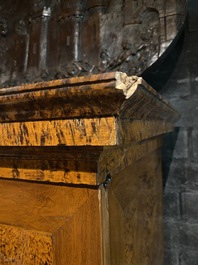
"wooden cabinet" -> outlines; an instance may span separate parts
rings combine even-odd
[[[161,155],[162,135],[173,130],[173,124],[178,116],[174,109],[154,90],[141,78],[129,77],[125,74],[120,72],[116,72],[89,76],[24,85],[0,90],[0,242],[0,264],[35,265],[157,265],[163,265],[162,197]]]

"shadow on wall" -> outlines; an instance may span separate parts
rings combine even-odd
[[[170,168],[173,156],[173,151],[174,153],[175,146],[179,132],[180,128],[179,127],[175,127],[174,131],[165,135],[164,136],[164,140],[162,150],[162,166],[163,184],[163,188],[165,188],[167,179],[169,175]]]
[[[182,49],[184,40],[185,30],[184,31],[185,26],[183,26],[183,27],[178,35],[169,47],[161,57],[152,65],[143,72],[141,76],[156,90],[159,91],[163,88],[167,81],[170,77],[175,67],[180,54]]]
[[[185,25],[184,25],[177,37],[162,56],[151,66],[144,72],[143,72],[142,76],[153,88],[159,92],[162,91],[166,83],[169,79],[176,66],[179,57],[183,46],[185,34]],[[180,127],[175,127],[174,131],[164,136],[164,141],[162,151],[162,164],[163,184],[163,188],[165,188],[166,183],[169,173],[174,151],[175,146],[179,132]]]

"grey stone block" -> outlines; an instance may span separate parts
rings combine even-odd
[[[181,195],[181,199],[182,215],[183,219],[187,222],[190,222],[196,224],[198,223],[198,191],[189,191],[187,192],[182,192]],[[198,230],[198,225],[197,228]],[[198,232],[197,235],[198,237]],[[198,244],[198,241],[197,242]]]
[[[180,158],[188,158],[188,132],[186,128],[179,128],[179,132],[178,133],[176,142],[174,151],[173,152],[173,158],[179,159]]]
[[[164,222],[164,245],[165,249],[169,250],[176,251],[178,250],[181,244],[181,238],[180,240],[181,235],[181,231],[183,227],[183,225],[178,221],[174,221],[165,219]]]
[[[179,265],[198,265],[198,250],[196,251],[190,251],[185,248],[180,251],[179,260]]]
[[[197,0],[188,0],[188,14],[189,12],[188,19],[188,27],[189,31],[193,31],[198,30],[198,22],[197,18],[198,8],[198,4]]]
[[[171,78],[171,80],[170,78],[161,92],[160,90],[160,92],[164,98],[171,102],[174,99],[172,98],[176,99],[180,100],[180,99],[190,95],[191,93],[191,84],[190,77],[188,77],[188,72],[182,75],[180,79],[178,76],[176,79]],[[187,68],[184,69],[187,71]]]
[[[198,158],[198,130],[196,129],[195,128],[192,132],[192,145],[193,153],[193,157],[196,161]]]
[[[188,7],[189,11],[188,22],[188,27],[190,31],[195,30],[194,32],[187,32],[185,38],[183,48],[174,70],[162,91],[162,95],[169,100],[172,105],[180,112],[181,117],[175,125],[180,129],[175,142],[176,134],[172,133],[172,137],[165,146],[166,151],[163,163],[163,169],[166,180],[166,184],[164,192],[164,211],[165,215],[164,228],[165,250],[165,265],[198,265],[198,162],[198,73],[197,67],[198,63],[198,49],[196,48],[198,41],[198,0],[188,0]],[[180,203],[178,213],[178,199]],[[179,212],[182,216],[177,216]],[[172,149],[171,151],[171,146],[176,148]]]
[[[184,187],[185,187],[188,180],[187,179],[187,174],[188,162],[185,160],[187,159],[173,159],[169,165],[168,162],[164,161],[163,168],[163,173],[168,175],[163,177],[167,178],[166,179],[165,188],[165,194],[167,189],[174,189],[178,191],[182,191]]]
[[[185,176],[186,174],[186,179],[185,186],[184,186],[186,190],[198,191],[198,164],[196,162],[192,163],[194,162],[190,163],[186,166],[186,171]]]
[[[183,226],[183,227],[180,232],[180,245],[183,249],[187,249],[193,251],[198,251],[198,247],[197,249],[198,243],[198,224],[191,224],[186,222]]]
[[[169,250],[165,249],[164,254],[164,265],[179,265],[179,256],[178,251]]]
[[[179,120],[176,122],[176,126],[179,127],[190,127],[197,126],[198,124],[198,118],[197,120],[198,114],[198,98],[193,96],[194,95],[189,95],[189,96],[178,99],[179,98],[174,98],[170,100],[170,103],[177,109],[180,114],[181,115]]]
[[[178,127],[176,127],[173,132],[166,135],[165,135],[164,139],[163,152],[163,156],[166,161],[166,159],[168,160],[173,158],[177,159],[188,158],[188,128]]]
[[[178,192],[170,190],[166,190],[166,191],[164,195],[164,214],[165,220],[167,217],[170,221],[170,219],[177,220],[175,219],[180,219],[180,211],[179,196]]]

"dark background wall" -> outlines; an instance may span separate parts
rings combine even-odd
[[[180,46],[176,46],[176,54],[178,49],[182,48],[179,57],[172,73],[168,78],[166,83],[160,91],[163,96],[168,99],[181,114],[181,117],[176,124],[175,131],[165,137],[164,148],[164,161],[163,166],[164,180],[164,214],[165,218],[164,222],[165,236],[165,265],[198,265],[198,0],[188,0],[188,16],[185,27],[185,36],[180,40]],[[181,45],[182,39],[184,44]]]

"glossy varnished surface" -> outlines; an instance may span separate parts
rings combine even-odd
[[[11,181],[0,179],[1,194],[0,203],[0,218],[2,233],[8,236],[1,238],[6,247],[2,249],[5,260],[9,258],[18,259],[24,264],[26,260],[32,265],[42,258],[48,260],[50,264],[64,264],[68,262],[72,264],[81,264],[82,260],[86,260],[86,264],[93,262],[97,264],[119,264],[124,261],[128,265],[133,261],[137,264],[152,264],[157,265],[162,264],[163,257],[162,248],[163,244],[162,235],[162,209],[161,198],[162,194],[161,171],[161,153],[160,149],[162,142],[161,136],[144,142],[135,143],[131,145],[109,149],[102,152],[102,156],[97,168],[101,171],[97,173],[104,176],[109,173],[112,181],[104,188],[102,184],[94,189],[84,186],[77,186],[69,187],[26,182],[22,182],[16,179]],[[34,239],[31,251],[36,252],[34,259],[28,256],[30,249],[22,252],[22,243],[25,238],[27,243]],[[45,255],[36,250],[38,245],[44,244]],[[6,241],[10,236],[14,236],[13,241]],[[24,152],[24,163],[28,156]],[[91,163],[90,159],[87,155],[86,162]],[[24,238],[20,240],[14,241],[19,237]],[[91,171],[86,174],[91,176]],[[38,171],[35,176],[39,177]],[[16,160],[16,164],[20,165]]]
[[[178,114],[170,104],[165,100],[143,80],[135,76],[130,77],[123,73],[118,72],[75,78],[57,80],[8,88],[0,90],[0,212],[0,264],[5,265],[12,264],[19,265],[83,265],[124,265],[163,265],[163,256],[161,187],[161,159],[160,150],[162,143],[162,135],[172,130],[174,121],[178,118]]]
[[[28,147],[16,148],[18,147],[1,148],[0,171],[0,177],[3,178],[34,181],[55,183],[82,184],[96,185],[101,182],[105,180],[104,174],[100,179],[100,182],[97,175],[97,169],[98,159],[103,149],[102,147],[90,147],[85,148],[81,147],[63,147],[51,147],[39,148],[41,147],[34,148]]]
[[[82,138],[82,143],[78,137],[72,138],[68,145],[58,145],[54,146],[55,142],[51,142],[43,141],[43,145],[35,144],[33,140],[37,138],[30,137],[33,131],[30,131],[30,136],[25,132],[26,141],[20,143],[20,138],[17,136],[16,131],[7,138],[2,137],[1,142],[2,146],[0,149],[0,177],[6,178],[56,183],[80,184],[99,185],[105,181],[106,176],[109,172],[114,173],[127,166],[133,161],[137,160],[144,155],[147,150],[153,150],[157,148],[161,145],[161,141],[152,139],[165,133],[171,131],[172,127],[171,124],[151,122],[131,122],[116,120],[112,118],[112,126],[104,126],[94,134],[92,130],[88,132],[90,141],[83,144],[83,139],[86,139],[86,133]],[[54,135],[52,129],[49,133],[48,139]],[[74,136],[80,131],[78,126],[74,132]],[[79,145],[74,145],[73,139],[77,142],[79,139]],[[99,119],[100,127],[104,124]],[[7,130],[1,133],[6,136]],[[105,135],[109,137],[103,142]],[[3,124],[4,129],[9,124]],[[37,129],[35,136],[39,135]],[[125,155],[125,160],[121,159]],[[137,146],[136,142],[140,143]],[[105,132],[103,136],[102,131]]]
[[[0,187],[1,196],[0,201],[0,221],[1,251],[0,260],[2,265],[12,264],[35,265],[69,264],[74,265],[79,264],[95,264],[100,265],[102,257],[101,248],[99,199],[97,190],[86,188],[82,189],[75,187],[65,187],[14,181],[0,180]]]
[[[0,94],[0,122],[14,122],[18,121],[47,120],[82,118],[105,117],[119,115],[123,118],[131,119],[160,120],[174,122],[177,116],[173,108],[153,89],[142,79],[134,76],[130,77],[123,73],[117,72],[101,74],[77,78],[72,78],[34,84],[29,84],[3,90]]]
[[[73,119],[56,120],[25,122],[6,123],[0,124],[1,139],[0,140],[0,146],[85,146],[87,145],[98,146],[115,145],[117,141],[116,138],[116,119],[113,117],[109,117],[107,118]]]
[[[129,153],[135,143],[154,137],[159,136],[172,130],[172,123],[179,116],[165,99],[164,99],[142,79],[134,76],[130,77],[123,73],[116,72],[90,76],[51,81],[14,87],[0,91],[0,132],[1,136],[0,143],[0,152],[1,160],[0,177],[5,178],[61,183],[97,185],[103,183],[109,171],[109,160],[117,161],[119,154]],[[102,150],[110,146],[115,147],[112,151]],[[140,148],[142,153],[146,150],[143,143]],[[133,154],[134,158],[137,151],[135,147]],[[113,158],[108,155],[113,152]],[[147,145],[153,145],[150,141]],[[129,156],[128,161],[133,158]],[[97,170],[98,162],[100,166]]]
[[[109,215],[111,231],[110,230],[111,253],[111,264],[119,265],[120,264],[138,264],[146,265],[150,264],[155,265],[163,264],[163,238],[162,215],[162,189],[161,166],[161,149],[157,149],[150,152],[144,157],[135,162],[132,162],[130,166],[125,168],[115,175],[109,188]]]

